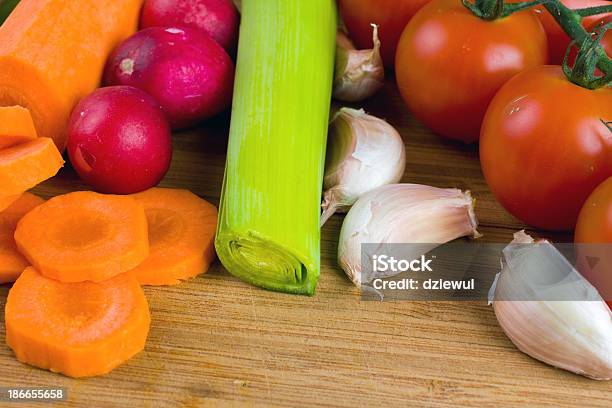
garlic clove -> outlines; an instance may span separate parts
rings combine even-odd
[[[351,41],[341,32],[337,37],[337,43],[336,62],[333,89],[333,95],[336,99],[349,102],[354,102],[361,101],[373,95],[383,87],[385,74],[382,59],[380,53],[380,41],[378,35],[378,26],[372,23],[373,31],[373,49],[365,50],[356,50]]]
[[[586,279],[582,277],[553,245],[546,241],[534,243],[533,239],[523,232],[519,232],[504,252],[505,261],[494,285],[493,307],[499,324],[510,339],[522,352],[551,365],[598,380],[612,379],[612,313],[595,289]],[[534,244],[525,247],[515,244]]]
[[[416,257],[429,251],[440,245],[461,237],[468,236],[476,238],[480,236],[476,229],[478,224],[474,211],[473,200],[469,192],[463,192],[457,189],[445,189],[415,184],[392,184],[377,188],[361,197],[354,205],[346,216],[341,230],[338,251],[339,264],[354,284],[360,286],[377,278],[387,277],[392,275],[362,277],[361,268],[361,243],[396,243],[427,244],[420,247],[414,247],[415,253],[409,255]]]
[[[354,44],[350,38],[349,38],[345,32],[339,29],[337,32],[336,43],[337,46],[346,50],[356,50],[356,48]]]
[[[367,114],[362,110],[342,108],[334,115],[330,124],[324,181],[325,190],[323,197],[321,225],[325,223],[330,216],[337,212],[346,212],[360,196],[383,185],[397,183],[403,176],[406,164],[405,148],[400,135],[393,127],[383,120]]]

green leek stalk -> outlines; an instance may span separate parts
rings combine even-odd
[[[220,260],[230,273],[250,283],[267,289],[298,294],[313,295],[320,273],[320,208],[327,132],[333,79],[337,20],[335,0],[243,0],[240,36],[228,150],[215,245]]]

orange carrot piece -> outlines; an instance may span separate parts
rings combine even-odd
[[[0,149],[9,147],[32,140],[37,138],[37,133],[29,110],[19,106],[12,106],[10,107],[0,107]]]
[[[27,192],[18,197],[16,201],[6,209],[0,213],[0,283],[14,282],[29,264],[25,258],[18,252],[14,237],[16,227],[20,219],[26,214],[36,207],[44,203],[43,199],[33,194]]]
[[[103,281],[134,268],[147,258],[149,251],[146,216],[142,205],[132,198],[127,196],[105,195],[87,191],[82,191],[54,197],[24,216],[18,224],[15,234],[15,240],[20,251],[40,273],[47,277],[63,282]]]
[[[107,56],[118,44],[136,31],[142,0],[22,0],[0,29],[0,106],[20,105],[30,110],[39,135],[53,138],[59,149],[63,151],[66,140],[66,127],[71,110],[78,101],[98,87]]]
[[[7,196],[19,194],[56,175],[59,170],[63,165],[64,161],[61,155],[51,139],[42,137],[29,142],[15,146],[6,149],[0,150],[0,196]]]
[[[9,207],[12,204],[20,197],[21,197],[21,194],[15,194],[17,195],[1,196],[0,197],[0,211],[2,211]]]
[[[153,188],[144,192],[131,195],[143,205],[147,216],[149,231],[150,255],[146,260],[132,271],[142,285],[174,285],[207,271],[215,257],[214,244],[214,238],[217,222],[217,211],[216,207],[187,190],[159,188]]]
[[[141,287],[131,274],[122,274],[104,282],[63,283],[44,277],[30,266],[22,274],[10,290],[5,308],[6,342],[16,355],[19,361],[41,368],[64,374],[71,377],[85,377],[106,374],[144,349],[150,326],[150,314],[147,301]]]

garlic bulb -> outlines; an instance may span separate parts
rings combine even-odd
[[[373,95],[383,87],[384,83],[384,68],[380,52],[380,41],[378,35],[378,26],[372,23],[373,31],[373,49],[365,50],[357,50],[343,33],[339,31],[337,38],[336,62],[333,89],[333,95],[336,99],[349,102],[355,102],[363,100]]]
[[[559,251],[547,241],[534,242],[532,238],[523,232],[518,232],[511,244],[504,251],[503,269],[498,275],[492,289],[492,304],[500,325],[508,337],[522,352],[551,365],[595,379],[603,380],[612,378],[612,313],[594,287],[578,273]]]
[[[348,108],[342,108],[334,116],[330,124],[324,182],[325,192],[323,198],[321,224],[322,226],[333,213],[347,211],[361,195],[380,186],[398,182],[404,173],[406,163],[405,150],[403,141],[397,131],[386,122],[373,116],[367,114],[362,110],[356,110]]]
[[[361,277],[361,243],[395,243],[430,244],[418,249],[423,252],[409,255],[416,257],[442,244],[464,236],[478,237],[476,217],[474,211],[473,200],[469,192],[463,192],[457,189],[444,189],[415,184],[394,184],[381,187],[362,196],[351,209],[345,219],[341,230],[338,251],[339,264],[355,285],[359,286],[363,283],[368,283],[377,278],[388,277],[383,275]]]

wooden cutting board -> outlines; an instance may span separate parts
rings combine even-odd
[[[453,407],[563,406],[612,407],[612,382],[597,382],[545,365],[519,352],[500,330],[492,310],[483,302],[359,302],[359,294],[336,265],[335,256],[341,216],[334,216],[323,230],[321,279],[315,296],[311,298],[268,292],[240,282],[216,263],[206,275],[172,288],[145,288],[152,312],[152,327],[145,351],[105,377],[76,380],[20,364],[5,343],[0,344],[0,387],[66,387],[69,407],[257,406],[420,406]],[[471,190],[477,201],[477,211],[485,241],[507,242],[522,225],[503,210],[490,193],[480,171],[476,147],[453,144],[437,138],[415,121],[403,106],[391,80],[382,92],[363,105],[367,110],[396,126],[405,140],[408,164],[403,181]],[[187,188],[218,205],[223,173],[229,117],[217,119],[200,129],[176,135],[173,167],[162,184],[169,187]],[[34,190],[46,197],[74,190],[87,189],[68,167],[60,175]],[[569,241],[572,237],[535,232],[537,236]],[[9,287],[0,285],[0,309],[4,306]],[[4,338],[4,318],[0,317],[0,337]],[[1,401],[0,406],[18,406]]]

